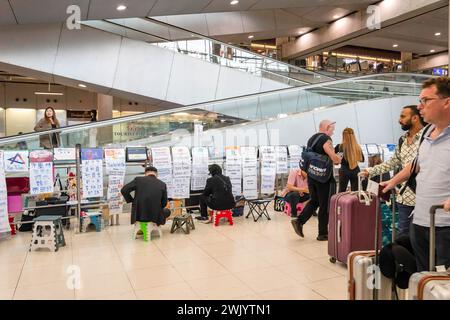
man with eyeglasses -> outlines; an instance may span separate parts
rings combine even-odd
[[[430,128],[425,130],[423,142],[420,147],[418,153],[416,170],[417,174],[416,203],[413,220],[410,229],[410,236],[416,259],[418,271],[424,271],[429,270],[429,256],[430,216],[429,212],[431,205],[444,204],[444,211],[438,210],[436,214],[436,259],[437,265],[445,265],[448,269],[450,265],[450,213],[450,157],[450,78],[446,77],[428,79],[423,85],[418,108],[425,121],[431,124]],[[396,185],[409,179],[414,168],[413,164],[409,164],[397,175],[389,181],[381,184],[385,187],[384,192],[394,189]]]
[[[365,177],[376,177],[394,170],[403,168],[413,161],[417,155],[420,139],[423,133],[423,129],[426,124],[420,114],[418,107],[413,105],[403,107],[399,120],[402,130],[407,131],[399,140],[399,142],[391,159],[374,167],[363,170],[362,173]],[[411,220],[411,215],[414,209],[415,203],[415,193],[410,187],[402,186],[402,192],[397,197],[396,201],[399,213],[399,221],[398,225],[399,229],[398,236],[403,235],[409,235],[409,228]]]

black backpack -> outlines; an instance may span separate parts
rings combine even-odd
[[[302,156],[299,164],[301,169],[307,173],[308,178],[312,179],[321,183],[326,183],[331,177],[333,173],[333,164],[330,158],[326,155],[320,154],[314,151],[314,147],[316,146],[320,139],[324,134],[320,134],[312,141],[311,145],[308,145],[305,151],[302,152]]]

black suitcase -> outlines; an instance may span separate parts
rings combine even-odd
[[[58,216],[67,217],[69,213],[70,208],[67,204],[67,200],[66,197],[57,198],[55,197],[50,197],[43,201],[36,201],[35,217],[44,216],[42,215]],[[69,219],[63,219],[62,222],[63,226],[67,226]],[[49,205],[59,205],[61,206],[38,208],[41,206],[47,206]],[[66,205],[62,205],[62,204],[66,204]]]
[[[18,228],[19,232],[28,232],[32,231],[33,225],[32,223],[28,223],[24,224],[20,224]],[[22,222],[32,222],[35,217],[36,216],[32,213],[34,212],[29,212],[26,214],[22,214],[21,221]]]

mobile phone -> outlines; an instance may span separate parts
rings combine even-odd
[[[392,191],[387,191],[389,192],[385,193],[384,194],[383,189],[386,188],[380,185],[379,186],[379,190],[378,194],[379,198],[385,201],[389,201],[390,200],[390,196]]]

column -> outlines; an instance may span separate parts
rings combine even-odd
[[[113,111],[113,97],[108,95],[100,94],[100,92],[97,96],[97,121],[112,119]],[[96,147],[101,147],[105,144],[113,142],[113,126],[104,126],[106,127],[101,127],[96,130],[92,130],[92,135],[96,133]]]
[[[401,52],[402,70],[404,72],[411,72],[413,58],[413,54],[410,52]]]

